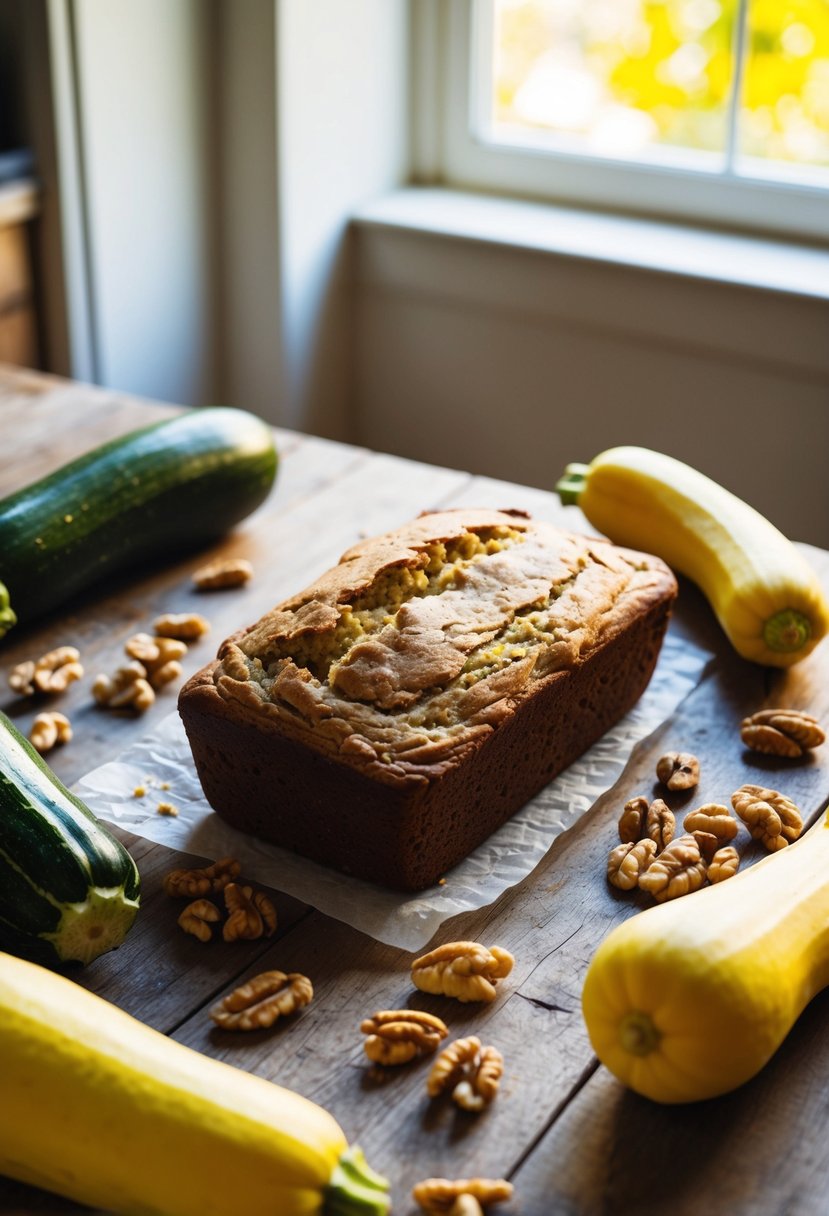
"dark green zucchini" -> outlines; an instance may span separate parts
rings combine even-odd
[[[46,614],[111,573],[211,541],[254,510],[266,498],[275,478],[277,457],[271,429],[258,418],[239,409],[213,408],[192,411],[128,434],[91,451],[43,479],[0,501],[0,637],[18,620],[25,622]]]
[[[134,919],[139,905],[139,874],[132,857],[79,799],[67,790],[31,745],[4,715],[0,714],[0,950],[51,965],[73,962],[86,963],[121,944]]]

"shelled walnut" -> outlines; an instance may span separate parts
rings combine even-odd
[[[381,1010],[361,1022],[360,1030],[367,1036],[364,1042],[364,1049],[367,1056],[373,1063],[390,1066],[406,1064],[419,1057],[434,1052],[449,1032],[445,1024],[438,1016],[417,1010]]]
[[[222,858],[207,867],[187,869],[180,868],[169,872],[164,876],[163,887],[166,893],[171,896],[192,898],[209,894],[220,894],[228,884],[235,881],[241,870],[241,864],[234,858]]]
[[[411,973],[413,984],[422,991],[453,997],[463,1002],[492,1001],[497,996],[495,984],[510,973],[514,964],[513,955],[498,946],[489,949],[476,942],[463,941],[443,944],[412,963]]]
[[[703,832],[714,836],[721,845],[727,844],[735,838],[739,830],[739,826],[726,806],[714,803],[707,803],[688,813],[685,817],[683,827],[685,832],[694,834],[698,832]]]
[[[640,875],[645,872],[657,854],[657,846],[654,840],[645,838],[633,843],[621,844],[612,849],[608,857],[607,877],[610,884],[622,890],[631,890],[637,887]]]
[[[675,833],[675,816],[662,799],[656,799],[651,804],[648,810],[646,821],[646,834],[656,845],[657,853],[661,853],[673,840]]]
[[[135,660],[115,670],[113,677],[100,673],[93,682],[92,693],[97,703],[111,709],[129,708],[138,713],[144,713],[155,702],[155,693],[147,678],[146,668]]]
[[[798,808],[789,798],[777,791],[747,783],[733,794],[731,800],[736,813],[746,824],[752,837],[758,840],[770,851],[778,851],[797,839],[802,832],[803,822]]]
[[[677,791],[695,788],[699,784],[700,768],[698,759],[690,753],[676,752],[669,752],[662,756],[656,764],[656,777],[670,790]]]
[[[224,898],[229,917],[223,926],[223,936],[225,941],[229,942],[237,940],[256,940],[262,936],[271,937],[277,928],[277,916],[275,908],[269,897],[263,892],[253,890],[250,886],[229,882],[224,889]]]
[[[196,641],[209,631],[210,625],[206,618],[197,613],[182,613],[178,614],[168,613],[156,618],[151,625],[155,636],[180,640],[185,642]]]
[[[57,745],[63,745],[72,740],[73,733],[70,721],[64,714],[56,712],[44,712],[39,714],[34,718],[28,738],[39,753],[44,754],[48,752]]]
[[[640,888],[649,892],[661,903],[698,890],[704,884],[706,877],[706,865],[701,856],[699,846],[693,836],[686,834],[672,841],[655,859],[639,879]]]
[[[451,1091],[453,1102],[466,1111],[478,1113],[491,1104],[497,1094],[503,1070],[503,1056],[494,1046],[482,1046],[476,1035],[456,1040],[443,1049],[433,1064],[427,1083],[427,1092],[431,1098]]]
[[[217,923],[221,918],[220,910],[209,900],[203,898],[194,901],[186,906],[178,918],[178,925],[187,933],[198,938],[201,942],[206,942],[212,939],[212,924]]]
[[[186,643],[178,639],[155,636],[145,633],[139,633],[129,638],[125,645],[125,651],[130,658],[142,664],[146,670],[146,677],[153,688],[157,690],[176,679],[181,677],[183,669],[180,661],[188,651]]]
[[[718,850],[712,857],[708,866],[707,875],[709,883],[716,884],[726,880],[736,874],[739,868],[740,857],[736,849],[732,846],[726,846]]]
[[[506,1180],[493,1180],[476,1177],[469,1179],[450,1180],[441,1178],[430,1178],[419,1183],[413,1188],[412,1195],[416,1203],[427,1213],[446,1216],[458,1210],[455,1206],[460,1197],[468,1196],[477,1202],[479,1210],[488,1206],[508,1201],[513,1195],[513,1186]]]
[[[620,840],[624,843],[636,843],[646,835],[646,825],[648,810],[648,800],[643,796],[638,796],[626,802],[618,824]]]
[[[196,570],[192,576],[194,585],[201,591],[233,588],[246,584],[251,578],[253,574],[253,568],[250,562],[241,558],[232,558],[228,559],[218,559],[203,566]]]
[[[227,1030],[249,1031],[269,1028],[281,1017],[289,1016],[307,1006],[313,998],[313,986],[309,978],[299,973],[286,973],[274,970],[259,974],[236,989],[213,1006],[210,1011],[210,1018],[221,1028]]]
[[[825,733],[816,718],[804,712],[790,709],[766,709],[758,712],[744,719],[740,729],[741,739],[749,748],[760,753],[796,759],[825,741]]]

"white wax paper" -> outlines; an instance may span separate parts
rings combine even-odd
[[[210,808],[202,793],[182,724],[176,713],[169,715],[152,734],[130,747],[120,757],[88,773],[74,788],[97,816],[138,836],[212,861],[229,855],[241,860],[244,876],[292,896],[382,942],[411,951],[420,951],[449,917],[485,906],[527,876],[542,859],[556,838],[574,824],[619,777],[635,744],[658,728],[699,681],[712,655],[668,632],[652,682],[634,709],[580,758],[523,807],[508,822],[446,876],[446,882],[415,895],[397,893],[357,880],[245,835],[226,825]],[[178,810],[178,817],[164,817],[156,810],[160,801],[170,801]],[[134,789],[146,785],[146,795],[136,798]]]

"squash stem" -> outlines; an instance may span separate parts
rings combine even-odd
[[[648,1015],[638,1011],[632,1011],[624,1016],[619,1024],[619,1039],[624,1050],[636,1056],[644,1056],[649,1054],[657,1048],[661,1037],[660,1033]]]
[[[355,1146],[346,1150],[340,1157],[326,1189],[323,1210],[324,1216],[386,1216],[390,1209],[389,1182],[369,1166],[361,1149]]]
[[[572,463],[567,465],[564,473],[557,483],[555,489],[564,505],[574,505],[578,503],[579,498],[587,483],[590,466],[585,464]]]
[[[17,623],[17,616],[11,607],[9,594],[7,589],[4,584],[0,582],[0,639]]]
[[[781,653],[795,653],[807,645],[812,633],[811,622],[805,615],[793,609],[784,609],[767,619],[763,627],[763,640],[770,650]]]

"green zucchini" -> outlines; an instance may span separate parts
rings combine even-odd
[[[139,873],[131,856],[78,798],[71,794],[6,716],[0,713],[0,950],[52,966],[71,962],[88,963],[101,954],[120,945],[133,922],[139,906]]]
[[[0,638],[18,620],[25,622],[41,617],[108,575],[215,539],[255,509],[269,493],[276,473],[277,457],[271,429],[257,417],[236,409],[208,408],[189,412],[125,435],[90,452],[0,502]]]

